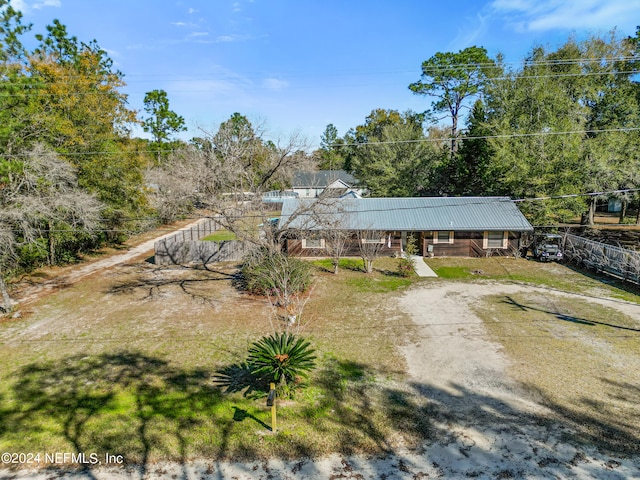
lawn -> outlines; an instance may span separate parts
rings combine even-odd
[[[594,275],[587,271],[575,268],[564,264],[539,262],[529,259],[518,259],[510,257],[492,257],[488,258],[430,258],[424,260],[436,273],[440,279],[445,279],[461,281],[471,281],[494,280],[512,282],[520,282],[575,293],[588,293],[596,295],[609,296],[636,303],[640,303],[640,289],[633,284],[602,275]]]
[[[640,323],[612,308],[578,302],[571,298],[537,293],[533,294],[499,295],[487,297],[475,307],[476,312],[483,320],[492,338],[501,345],[511,360],[511,374],[557,415],[560,420],[569,424],[573,431],[566,430],[566,435],[579,443],[594,445],[613,452],[639,454],[638,435],[640,428],[640,389],[637,382],[640,377]]]
[[[236,240],[237,238],[234,232],[224,229],[220,229],[209,235],[200,239],[202,241],[222,242],[223,241]]]
[[[0,451],[73,451],[122,453],[129,464],[200,457],[217,458],[296,457],[302,455],[319,455],[335,451],[379,453],[399,445],[416,445],[429,436],[423,404],[408,393],[402,383],[405,367],[399,348],[404,333],[411,330],[410,321],[393,308],[392,296],[416,279],[397,281],[395,259],[380,259],[372,275],[344,267],[336,276],[317,265],[314,286],[303,314],[303,334],[311,340],[318,354],[318,367],[305,388],[294,399],[281,402],[278,435],[269,433],[270,413],[262,397],[216,386],[215,375],[243,361],[250,343],[273,331],[276,320],[264,299],[247,295],[238,290],[236,265],[219,265],[215,270],[156,266],[144,262],[121,266],[57,292],[21,310],[21,319],[0,322],[0,335],[3,353],[0,359]]]
[[[444,279],[399,278],[396,259],[382,258],[375,262],[373,275],[364,274],[359,259],[344,259],[336,276],[328,260],[314,261],[314,281],[299,327],[317,351],[318,368],[294,399],[279,402],[279,433],[269,432],[270,415],[263,396],[245,390],[242,381],[222,388],[214,382],[218,374],[232,371],[243,363],[249,344],[278,328],[278,321],[264,299],[240,292],[236,264],[220,264],[206,269],[156,266],[142,261],[113,268],[58,291],[20,310],[21,317],[0,322],[0,451],[72,451],[123,454],[127,462],[148,465],[161,460],[183,460],[200,457],[213,459],[316,456],[332,452],[382,454],[401,446],[414,447],[434,438],[432,405],[406,384],[406,366],[402,346],[421,333],[408,316],[398,309],[395,299],[413,285],[427,285]],[[637,383],[638,342],[635,331],[620,331],[637,339],[588,337],[594,345],[582,352],[570,335],[582,335],[578,323],[552,321],[557,309],[570,316],[633,328],[627,319],[613,318],[608,310],[593,310],[577,302],[549,305],[544,298],[522,295],[514,300],[528,308],[523,312],[493,296],[476,307],[492,333],[514,360],[514,375],[548,401],[578,418],[593,418],[603,422],[613,414],[638,416],[634,375]],[[502,258],[498,259],[428,259],[428,264],[449,281],[476,281],[525,282],[555,289],[639,300],[634,294],[562,266]],[[607,385],[615,398],[605,405],[581,402],[580,392],[590,395],[592,382],[599,391]],[[554,334],[545,343],[535,340],[540,330]],[[613,328],[597,324],[591,331],[606,334]],[[520,332],[527,341],[511,342],[504,340]],[[605,362],[616,363],[616,369],[605,369]],[[586,440],[597,431],[584,430]],[[568,386],[563,393],[556,391],[558,386]]]

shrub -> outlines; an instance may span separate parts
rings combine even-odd
[[[270,335],[256,342],[249,348],[247,362],[251,369],[253,374],[257,376],[264,376],[271,381],[277,382],[282,393],[289,393],[301,377],[306,378],[309,372],[315,368],[315,352],[311,347],[309,342],[290,333],[284,332]]]
[[[242,268],[242,274],[246,290],[253,294],[274,296],[286,303],[291,296],[304,292],[311,283],[311,268],[310,264],[297,258],[291,257],[282,252],[271,250],[265,246],[253,252],[245,262]]]
[[[398,272],[401,277],[408,277],[412,275],[414,271],[414,266],[412,260],[409,258],[400,258],[398,262]]]

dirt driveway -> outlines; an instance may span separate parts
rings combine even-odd
[[[438,418],[444,419],[441,427],[451,433],[450,444],[441,446],[434,445],[427,450],[427,455],[439,457],[437,462],[446,477],[473,476],[482,471],[490,478],[554,477],[561,478],[640,478],[640,459],[624,460],[608,458],[587,447],[579,449],[563,442],[562,426],[554,424],[551,414],[535,397],[509,378],[507,371],[509,364],[499,345],[490,341],[481,319],[474,314],[472,307],[484,297],[491,295],[508,295],[520,292],[550,294],[549,289],[513,284],[491,283],[473,284],[452,282],[425,286],[408,291],[400,300],[400,305],[421,328],[421,335],[411,340],[404,350],[413,387],[437,404]],[[554,290],[553,294],[595,303],[615,309],[640,322],[640,306],[605,298],[593,298]]]
[[[30,284],[26,284],[20,285],[12,295],[18,304],[25,304],[33,301],[60,288],[71,285],[97,272],[104,271],[105,269],[126,263],[142,255],[153,252],[154,248],[154,243],[165,238],[173,235],[179,230],[186,230],[197,224],[201,220],[197,220],[179,229],[173,230],[167,233],[143,242],[132,247],[123,252],[110,255],[97,260],[84,263],[80,266],[74,265],[60,270],[52,279]]]

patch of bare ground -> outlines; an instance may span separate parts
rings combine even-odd
[[[436,423],[446,425],[451,433],[452,444],[468,453],[478,446],[490,452],[501,452],[517,478],[526,470],[526,461],[544,454],[565,467],[567,460],[558,457],[558,450],[582,456],[584,447],[606,461],[608,456],[638,459],[640,440],[638,433],[638,390],[633,379],[640,378],[640,306],[618,300],[551,291],[545,288],[489,282],[473,283],[448,282],[410,289],[401,300],[401,305],[419,326],[421,332],[411,345],[404,347],[413,387],[429,398],[436,411]],[[552,463],[541,458],[541,466],[547,467]],[[598,447],[603,453],[594,453]]]
[[[35,272],[17,279],[9,285],[13,299],[21,306],[27,305],[31,302],[49,294],[68,287],[78,281],[95,273],[102,272],[114,266],[126,263],[143,256],[153,256],[153,248],[156,241],[173,234],[179,229],[188,228],[198,222],[192,219],[176,222],[131,238],[118,248],[104,248],[92,255],[88,255],[83,263],[71,265],[41,268]]]

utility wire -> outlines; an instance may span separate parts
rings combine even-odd
[[[337,148],[352,146],[359,147],[366,146],[389,145],[398,144],[451,142],[453,140],[462,141],[466,141],[486,139],[509,139],[533,137],[548,136],[575,135],[580,134],[616,133],[627,133],[640,131],[640,127],[623,127],[619,128],[562,131],[558,132],[551,131],[547,131],[527,133],[517,133],[494,135],[449,137],[435,138],[427,138],[407,140],[395,140],[375,141],[357,142],[327,145],[327,148]],[[170,149],[168,150],[137,150],[120,152],[112,151],[64,152],[54,152],[59,155],[64,156],[114,155],[127,156],[143,154],[149,154],[154,155],[159,153],[170,154],[181,153],[180,149]],[[50,155],[52,152],[32,153],[0,154],[0,158],[26,158],[34,156],[43,156]]]
[[[640,188],[630,188],[613,190],[552,196],[512,199],[507,196],[487,197],[449,197],[453,199],[465,198],[469,200],[462,203],[458,201],[436,205],[412,205],[404,207],[376,208],[366,208],[352,211],[339,208],[344,204],[340,202],[319,204],[322,210],[314,209],[313,202],[318,201],[314,199],[308,199],[308,206],[304,205],[302,211],[296,212],[286,216],[281,213],[278,217],[290,218],[305,217],[323,217],[331,215],[343,215],[351,213],[381,213],[449,208],[466,208],[472,205],[485,205],[493,203],[518,203],[573,198],[602,196],[638,192]],[[229,223],[250,219],[263,220],[271,216],[267,214],[249,214],[220,216],[216,215],[185,216],[185,219],[210,219],[215,221]],[[41,232],[108,233],[131,233],[137,229],[89,229],[73,228],[71,229],[34,229]],[[159,217],[124,217],[118,220],[136,220],[147,221],[160,220]],[[144,230],[148,232],[173,232],[177,234],[182,231],[163,227]],[[21,229],[10,229],[15,233],[21,233]],[[326,207],[339,207],[333,210],[326,210]],[[410,197],[397,197],[398,201]],[[362,200],[374,200],[377,198],[366,198]],[[427,199],[431,197],[419,197]],[[554,227],[547,225],[543,227]],[[566,225],[555,225],[557,227]]]
[[[531,79],[552,78],[561,78],[615,75],[634,75],[640,73],[640,70],[627,70],[623,71],[587,72],[565,73],[557,73],[530,75],[520,75],[516,74],[497,77],[482,78],[483,82],[514,81],[518,81]],[[30,92],[0,93],[0,98],[37,97],[53,97],[92,96],[126,96],[145,93],[141,91],[131,91],[123,92],[119,90],[115,90],[110,92],[92,91],[67,91],[58,93],[42,92],[34,91]],[[370,85],[374,83],[355,83],[348,85],[342,83],[331,85],[325,83],[324,87],[338,88],[351,87],[364,87]],[[201,92],[205,93],[210,91],[205,89],[197,90],[174,89],[173,92],[187,92],[192,93],[197,92]],[[310,89],[316,87],[309,85],[293,85],[292,89]],[[16,87],[23,87],[36,90],[40,87],[21,84],[17,84]],[[58,86],[67,85],[74,85],[67,83],[48,83],[44,85],[54,85]]]
[[[554,60],[550,59],[536,60],[525,59],[520,61],[472,63],[454,63],[443,65],[435,65],[424,68],[420,66],[419,71],[439,72],[465,68],[498,68],[508,66],[527,68],[538,66],[562,66],[567,65],[598,64],[606,67],[609,63],[622,62],[640,62],[640,57],[635,55],[622,56],[582,57]],[[236,80],[240,78],[261,77],[271,73],[263,71],[250,71],[239,74],[233,73],[217,73],[213,75],[208,73],[199,74],[195,73],[176,75],[159,74],[155,75],[141,74],[128,74],[118,75],[114,72],[106,75],[112,75],[127,83],[139,83],[159,79],[163,80],[174,79],[183,82],[200,82],[204,80],[231,79]],[[396,69],[389,69],[382,71],[347,71],[335,73],[330,76],[374,75],[379,74],[384,75],[398,73],[413,73],[417,70],[413,66]],[[317,77],[317,73],[283,72],[284,77],[291,78]],[[66,79],[86,79],[86,75],[60,75],[59,78]],[[6,85],[22,85],[22,82],[7,82]],[[45,84],[54,82],[40,82]]]
[[[465,141],[485,139],[500,139],[521,138],[547,136],[605,133],[624,132],[633,132],[640,131],[640,127],[623,127],[625,128],[577,130],[556,132],[552,131],[547,131],[528,133],[519,133],[465,137],[450,137],[403,140],[373,141],[336,144],[328,145],[327,148],[338,148],[348,146],[363,146],[395,144],[405,144],[429,142],[451,142],[452,140]]]

